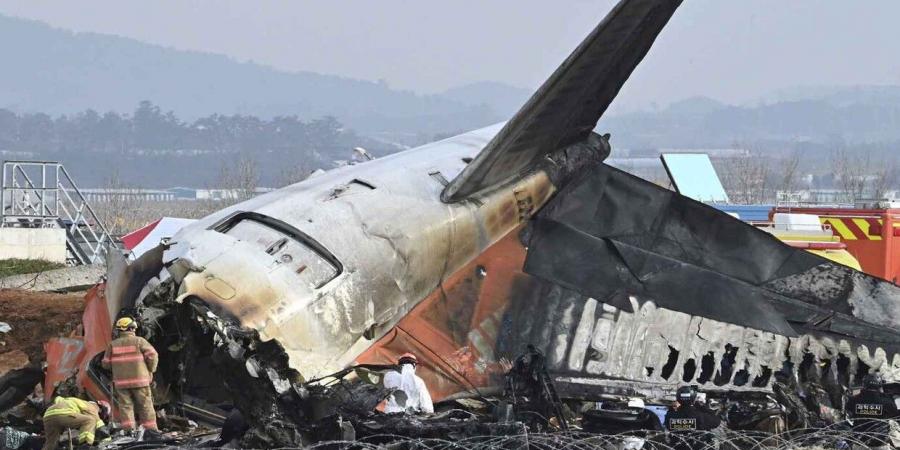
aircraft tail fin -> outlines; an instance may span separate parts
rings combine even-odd
[[[442,191],[442,201],[454,202],[522,175],[536,162],[549,153],[586,138],[630,75],[649,50],[658,35],[680,4],[682,0],[621,0],[605,18],[574,51],[464,170]]]

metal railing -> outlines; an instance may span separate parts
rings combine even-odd
[[[41,228],[59,227],[64,229],[66,234],[66,243],[70,262],[77,264],[89,264],[102,263],[106,260],[107,246],[119,247],[62,164],[54,161],[4,161],[3,168],[0,201],[0,227]]]

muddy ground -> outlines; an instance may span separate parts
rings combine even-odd
[[[1,289],[0,294],[0,322],[8,323],[13,329],[7,333],[0,333],[0,374],[21,365],[23,359],[27,358],[30,362],[38,364],[44,360],[43,344],[51,337],[67,336],[80,325],[84,306],[84,293],[74,293],[60,294],[9,289]]]

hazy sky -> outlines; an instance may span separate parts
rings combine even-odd
[[[384,79],[392,86],[427,93],[475,81],[494,80],[529,88],[537,87],[615,3],[611,0],[459,0],[448,1],[400,0],[291,1],[83,0],[0,0],[0,13],[39,20],[63,28],[120,35],[172,47],[220,53],[289,70],[305,70],[371,80]],[[686,0],[624,92],[629,105],[663,104],[692,95],[705,95],[731,102],[748,102],[781,88],[806,85],[900,84],[900,0]]]

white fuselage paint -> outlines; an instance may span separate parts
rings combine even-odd
[[[291,365],[307,378],[337,371],[367,348],[448,277],[528,218],[514,211],[519,200],[524,196],[537,211],[554,191],[546,174],[540,170],[466,201],[450,204],[439,201],[444,179],[451,180],[467,165],[463,158],[474,158],[503,125],[499,124],[411,150],[364,163],[340,168],[219,211],[179,231],[164,257],[164,263],[184,269],[170,269],[180,287],[179,298],[196,297],[239,321],[243,327],[258,330],[263,341],[277,339],[289,355]],[[295,272],[256,246],[209,228],[238,212],[251,212],[274,218],[307,234],[334,255],[344,265],[341,275],[320,287],[302,285]]]

